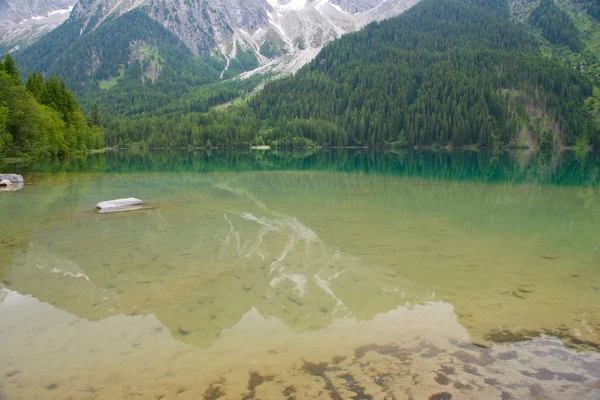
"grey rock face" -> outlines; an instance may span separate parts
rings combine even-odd
[[[13,46],[22,45],[27,45],[53,29],[61,23],[68,17],[70,8],[73,7],[77,0],[0,0],[0,43]]]
[[[345,33],[353,31],[374,20],[378,20],[396,15],[415,4],[418,0],[331,0],[327,1],[305,0],[80,0],[72,12],[72,17],[85,19],[84,30],[91,31],[109,16],[113,18],[130,10],[138,7],[177,36],[196,54],[218,51],[227,58],[233,58],[238,50],[253,50],[263,63],[286,54],[291,54],[308,47],[316,49]],[[264,51],[264,49],[277,49],[277,51]],[[87,26],[88,22],[96,26]]]
[[[33,17],[42,17],[55,10],[67,9],[75,4],[76,0],[0,0],[0,24],[11,23],[18,24]]]
[[[80,18],[85,20],[84,29],[89,30],[93,29],[109,16],[114,17],[138,7],[177,36],[196,54],[213,50],[218,45],[226,42],[231,36],[235,29],[253,31],[268,23],[267,12],[272,9],[269,3],[265,0],[218,0],[214,1],[206,0],[79,0],[72,13],[73,18]],[[93,27],[87,26],[88,23],[95,23]]]
[[[268,0],[274,11],[268,13],[269,19],[268,25],[258,30],[252,34],[251,40],[262,49],[269,46],[264,43],[274,42],[273,36],[277,35],[286,45],[286,52],[273,57],[263,53],[269,60],[261,60],[265,65],[259,68],[259,72],[293,72],[316,56],[318,52],[324,45],[346,33],[356,31],[371,22],[378,21],[398,15],[416,4],[419,0],[288,0]],[[236,33],[233,40],[243,40],[247,39]],[[250,75],[254,71],[250,71],[244,75]]]
[[[196,0],[148,0],[144,6],[151,17],[159,22],[169,30],[174,33],[195,53],[212,50],[218,45],[226,42],[231,36],[235,29],[240,29],[248,31],[253,31],[268,23],[267,11],[271,10],[271,6],[264,0],[222,0],[218,1]]]
[[[146,0],[79,0],[73,9],[71,16],[72,18],[84,20],[84,31],[91,31],[102,23],[108,16],[117,17],[122,14],[146,3]]]

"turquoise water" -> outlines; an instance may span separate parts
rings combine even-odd
[[[277,152],[122,151],[91,155],[76,162],[10,166],[16,172],[23,172],[28,184],[18,192],[0,193],[0,283],[0,359],[0,398],[293,398],[503,398],[598,398],[600,390],[600,159],[595,155],[455,152],[378,152],[360,150],[305,153]],[[145,208],[127,213],[97,214],[94,205],[100,201],[133,196],[144,199]]]

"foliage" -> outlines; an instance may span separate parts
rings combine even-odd
[[[553,44],[558,44],[567,45],[573,51],[580,51],[582,48],[582,44],[578,37],[579,31],[567,13],[558,7],[553,0],[542,0],[537,8],[533,12],[530,17],[532,22],[541,28],[543,37]]]
[[[255,54],[252,50],[247,50],[245,51],[238,51],[235,58],[231,59],[228,67],[223,76],[224,79],[228,79],[236,76],[243,72],[251,70],[259,66],[258,60]]]
[[[600,21],[600,4],[595,0],[582,0],[581,2],[585,8],[588,14],[594,18]]]
[[[82,110],[63,80],[59,80],[55,75],[45,82],[40,73],[31,74],[23,87],[18,71],[11,56],[7,55],[0,65],[0,156],[29,156],[33,158],[46,156],[69,157],[93,148],[103,147],[103,133],[100,126],[89,126]]]
[[[108,145],[120,147],[139,146],[160,147],[215,146],[229,146],[249,143],[259,126],[258,121],[246,107],[230,107],[227,112],[213,110],[207,114],[210,109],[239,97],[252,90],[264,77],[258,76],[244,80],[232,80],[203,86],[193,90],[176,100],[149,113],[132,116],[105,118],[106,141]]]

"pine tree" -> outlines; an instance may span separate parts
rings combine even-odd
[[[14,60],[10,54],[11,53],[7,53],[3,62],[3,67],[6,72],[12,77],[16,85],[20,85],[21,84],[20,73],[16,65]]]
[[[94,103],[91,114],[91,118],[90,123],[93,126],[101,127],[101,116],[98,107],[97,103]]]
[[[34,73],[30,73],[26,81],[26,88],[35,98],[39,102],[41,102],[42,96],[44,92],[45,86],[43,78],[41,73],[37,72]]]

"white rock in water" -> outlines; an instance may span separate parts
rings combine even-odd
[[[11,182],[12,183],[23,183],[24,181],[23,177],[21,175],[15,174],[0,174],[0,181],[7,180]]]
[[[142,207],[143,201],[139,199],[131,197],[129,198],[119,199],[101,202],[96,205],[97,209],[102,213],[107,212],[130,211],[138,209]]]

